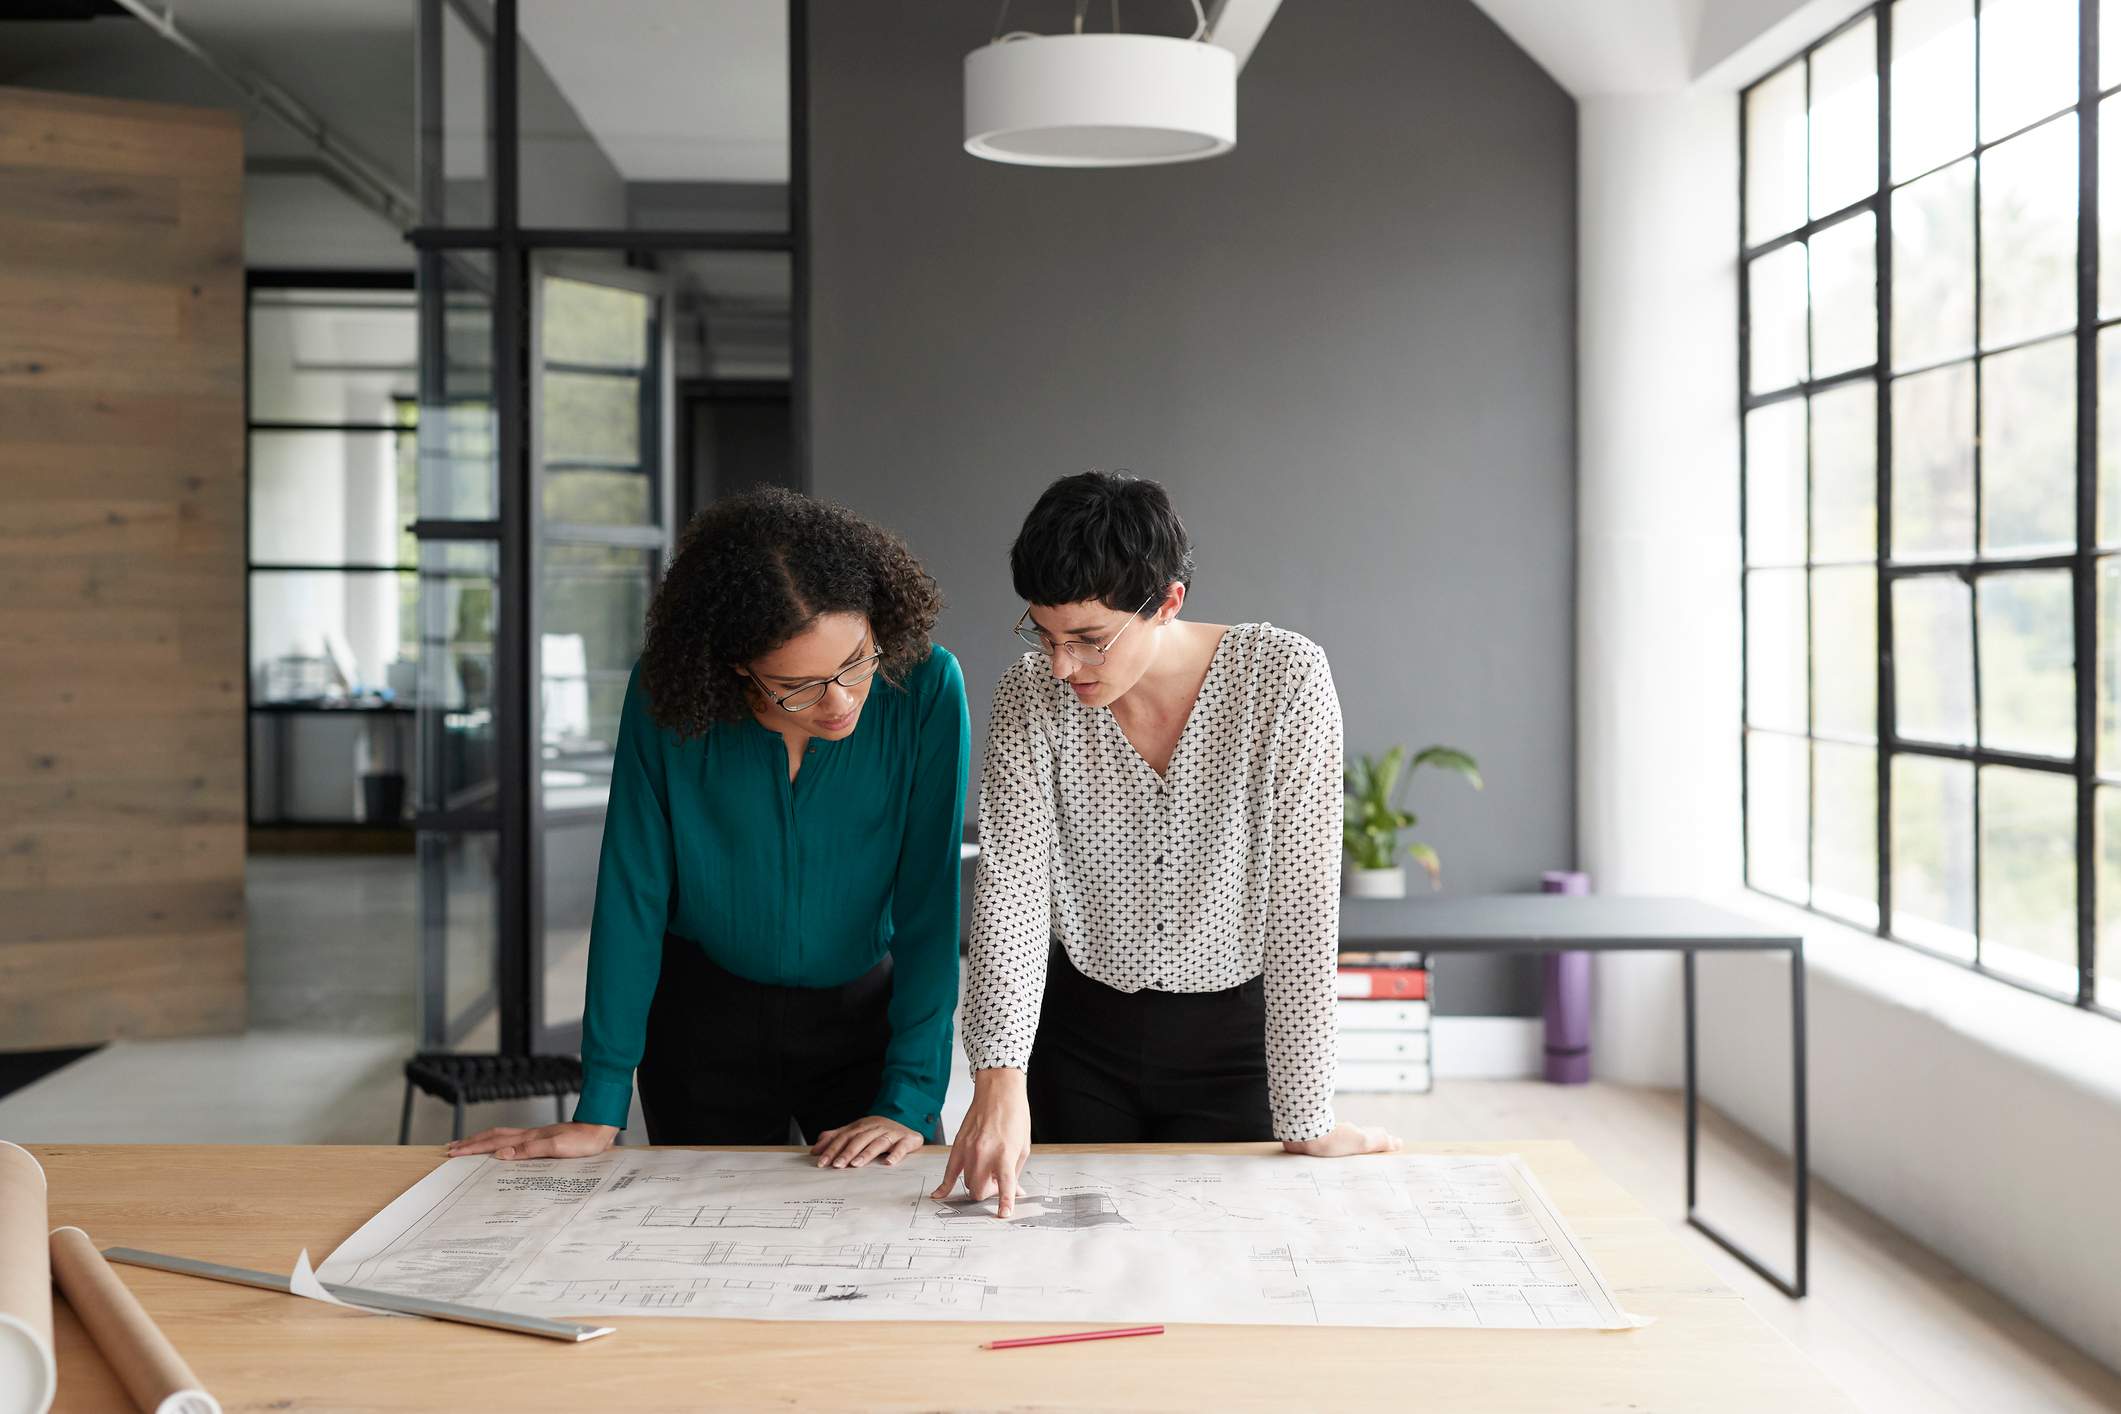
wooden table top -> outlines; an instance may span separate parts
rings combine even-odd
[[[986,1353],[978,1343],[1049,1328],[991,1323],[816,1323],[602,1317],[617,1333],[578,1347],[435,1321],[378,1318],[265,1291],[127,1266],[115,1268],[228,1412],[299,1410],[694,1410],[707,1407],[1108,1409],[1388,1407],[1491,1411],[1585,1409],[1852,1412],[1854,1405],[1690,1251],[1675,1229],[1654,1219],[1569,1143],[1413,1144],[1414,1153],[1521,1153],[1628,1311],[1655,1321],[1635,1331],[1426,1330],[1177,1325],[1160,1337]],[[102,1247],[121,1245],[285,1273],[305,1246],[315,1263],[443,1159],[431,1147],[109,1146],[30,1145],[49,1175],[50,1223],[79,1225]],[[60,1412],[128,1409],[121,1389],[62,1300],[55,1303]],[[1273,1152],[1268,1145],[1138,1146],[1133,1152]]]

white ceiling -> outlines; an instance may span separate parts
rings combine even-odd
[[[630,181],[786,182],[788,169],[786,6],[754,0],[520,0],[521,35],[620,174]],[[413,182],[415,131],[414,0],[157,0],[172,5],[178,27],[210,51],[248,66],[286,90],[408,188]],[[194,61],[129,17],[104,17],[89,21],[0,23],[0,81],[158,100],[240,108],[238,96]],[[262,156],[301,156],[308,147],[273,119],[254,116],[246,123],[246,150]]]
[[[788,72],[786,6],[757,0],[520,0],[520,34],[622,177],[629,181],[714,181],[780,183],[788,181]]]
[[[251,68],[284,88],[406,188],[414,182],[414,0],[173,0],[177,27],[210,51]],[[131,17],[111,16],[87,21],[0,22],[0,82],[111,96],[243,109],[241,96],[186,54]],[[246,114],[245,151],[254,156],[304,156],[311,151],[307,143],[269,116]]]
[[[1732,87],[1747,82],[1861,6],[1867,0],[1474,0],[1493,21],[1567,90],[1576,97],[1672,92],[1701,81]]]

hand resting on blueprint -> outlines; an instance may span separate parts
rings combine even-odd
[[[863,1167],[873,1158],[889,1166],[924,1146],[925,1137],[919,1132],[884,1116],[869,1115],[837,1128],[823,1131],[809,1151],[817,1157],[817,1167]]]
[[[608,1125],[569,1122],[530,1128],[493,1127],[467,1138],[451,1142],[447,1147],[448,1158],[490,1153],[501,1159],[589,1157],[606,1152],[620,1131]]]
[[[1317,1157],[1338,1157],[1399,1151],[1403,1141],[1383,1128],[1356,1125],[1342,1120],[1326,1134],[1309,1140],[1285,1141],[1283,1147],[1288,1152]]]

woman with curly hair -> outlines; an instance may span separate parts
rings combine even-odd
[[[649,611],[644,652],[625,696],[593,915],[583,1042],[584,1084],[572,1124],[491,1129],[450,1146],[450,1154],[569,1158],[603,1152],[626,1122],[636,1071],[649,1140],[658,1144],[781,1144],[798,1128],[822,1167],[891,1163],[938,1136],[957,994],[960,849],[970,730],[958,663],[928,637],[942,604],[933,581],[902,541],[845,509],[782,490],[762,490],[719,502],[693,519]]]

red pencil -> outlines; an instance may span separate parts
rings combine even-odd
[[[1164,1325],[1152,1325],[1137,1327],[1030,1337],[995,1341],[983,1343],[981,1349],[994,1350],[1113,1338],[1156,1335],[1164,1333]]]

